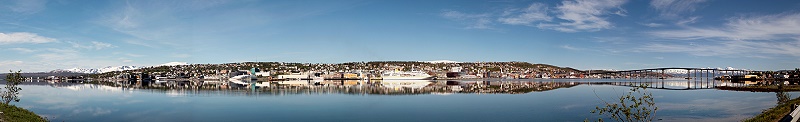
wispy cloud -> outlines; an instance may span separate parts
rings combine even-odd
[[[469,26],[465,28],[472,29],[492,29],[491,24],[492,24],[492,20],[490,14],[469,14],[451,10],[446,10],[441,13],[442,17],[453,20],[461,22],[468,25]]]
[[[560,47],[564,49],[576,51],[583,50],[582,48],[579,48],[568,45],[563,45]]]
[[[45,0],[9,0],[5,1],[2,2],[8,6],[0,6],[1,7],[6,7],[12,11],[17,13],[26,14],[31,14],[36,13],[45,9],[47,1]]]
[[[682,20],[677,21],[675,24],[675,25],[682,26],[686,26],[688,24],[692,24],[696,22],[697,22],[700,17],[698,16],[692,16],[694,17],[689,17]]]
[[[680,17],[680,15],[688,12],[692,12],[696,10],[698,5],[699,4],[707,1],[705,0],[655,0],[651,1],[650,6],[654,8],[655,10],[659,11],[661,17],[670,18],[675,18]]]
[[[18,65],[24,63],[23,61],[0,61],[0,66],[14,65]]]
[[[183,44],[190,43],[217,41],[209,38],[220,38],[231,37],[233,35],[222,35],[218,33],[224,33],[262,26],[274,19],[283,17],[276,17],[274,13],[270,13],[274,6],[255,6],[251,4],[259,1],[239,1],[217,0],[177,1],[149,0],[137,0],[133,1],[124,1],[116,3],[108,10],[101,12],[101,16],[93,19],[94,23],[133,38],[122,40],[128,43],[150,47],[157,47],[160,45],[166,45],[175,48],[192,48]],[[322,6],[326,9],[330,6]],[[248,33],[236,33],[239,34],[250,34]]]
[[[492,29],[491,25],[496,21],[502,24],[515,25],[520,25],[536,27],[542,29],[550,29],[565,32],[596,31],[612,28],[613,24],[607,20],[607,15],[612,15],[627,16],[627,11],[621,8],[622,4],[626,3],[626,0],[568,0],[559,5],[551,12],[549,7],[545,4],[541,3],[533,3],[525,8],[516,8],[508,9],[500,13],[468,14],[457,11],[447,10],[443,11],[441,15],[442,17],[468,24],[467,28],[482,29]],[[550,14],[552,13],[556,13],[555,19]]]
[[[603,43],[618,44],[625,44],[629,42],[628,38],[622,37],[592,37],[592,41],[597,42]]]
[[[16,52],[25,53],[31,53],[37,51],[35,50],[34,50],[26,48],[9,48],[9,50],[18,51]]]
[[[40,36],[38,34],[25,32],[15,32],[11,33],[0,33],[0,45],[11,44],[28,43],[32,43],[36,44],[43,43],[57,42],[57,40],[52,38]]]
[[[102,50],[100,49],[113,48],[117,46],[112,45],[112,44],[100,42],[94,41],[91,42],[91,44],[80,44],[75,42],[69,41],[66,42],[69,43],[75,48],[88,49]]]
[[[533,3],[528,7],[524,9],[520,10],[518,9],[512,9],[504,11],[503,15],[504,17],[499,18],[498,21],[504,24],[517,25],[534,25],[533,22],[540,21],[550,21],[554,18],[547,14],[548,10],[546,5],[541,3]]]
[[[690,45],[672,44],[648,44],[638,49],[640,50],[650,52],[670,52],[685,53],[698,56],[712,56],[735,57],[765,58],[771,58],[777,55],[784,55],[800,57],[800,39],[792,42],[783,42],[779,43],[770,41],[755,41],[733,40],[731,41],[723,41],[719,43],[707,44],[694,44]]]
[[[614,9],[619,9],[616,11],[624,11],[620,6],[626,2],[625,0],[577,0],[575,1],[563,1],[561,5],[556,7],[557,13],[558,13],[557,18],[567,21],[556,24],[540,24],[539,27],[544,28],[565,32],[592,31],[598,31],[602,29],[608,29],[613,27],[612,23],[606,20],[605,15],[613,14],[619,12],[608,12]]]
[[[146,41],[130,40],[126,40],[123,42],[130,44],[143,46],[153,48],[158,48],[158,46],[156,46],[151,43],[146,42]]]
[[[48,52],[36,55],[36,57],[40,58],[43,61],[57,61],[70,59],[74,59],[79,58],[80,54],[80,52],[76,50],[72,49],[62,49],[52,48],[48,48],[47,50]]]
[[[648,27],[661,27],[665,25],[658,23],[647,23],[645,24],[640,24]]]
[[[126,56],[135,57],[142,57],[146,55],[133,54],[131,53],[125,53]]]
[[[770,40],[800,36],[800,13],[794,13],[792,14],[781,14],[761,16],[745,16],[732,18],[731,17],[723,27],[709,28],[685,27],[679,30],[667,30],[650,32],[651,35],[664,38],[685,40],[708,39],[740,40]]]

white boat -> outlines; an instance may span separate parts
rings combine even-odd
[[[386,72],[382,74],[383,81],[384,80],[417,80],[428,79],[432,79],[433,77],[425,72],[419,71],[411,71],[407,72],[395,71],[393,72]]]
[[[384,87],[389,88],[407,88],[418,89],[427,86],[433,82],[426,80],[390,80],[388,81],[381,81],[381,85]]]

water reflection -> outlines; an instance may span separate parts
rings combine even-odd
[[[600,79],[586,80],[515,80],[511,81],[497,80],[450,80],[446,81],[440,80],[388,80],[384,81],[378,80],[327,80],[321,81],[305,80],[258,82],[258,89],[253,90],[246,85],[232,85],[224,81],[155,81],[151,83],[140,83],[124,81],[106,81],[78,83],[62,83],[32,82],[36,84],[42,84],[76,90],[90,88],[122,91],[127,90],[139,90],[159,92],[163,92],[177,96],[184,93],[196,93],[220,91],[243,95],[274,95],[297,94],[325,94],[329,93],[352,94],[376,94],[395,95],[460,93],[483,93],[506,94],[515,94],[546,91],[561,88],[567,88],[582,84],[601,85],[612,85],[633,87],[645,84],[651,88],[659,89],[674,90],[720,89],[727,90],[731,87],[737,87],[753,85],[774,84],[773,82],[731,82],[711,80],[655,79],[633,80],[604,80]],[[78,84],[97,84],[95,85],[76,85]]]
[[[683,80],[635,80],[621,82],[616,80],[585,80],[550,79],[546,80],[507,80],[397,81],[344,81],[340,80],[275,82],[269,87],[263,87],[253,91],[245,87],[215,88],[202,88],[203,84],[210,87],[212,82],[174,82],[174,88],[128,86],[117,84],[43,83],[24,83],[23,98],[18,105],[49,117],[55,117],[54,121],[267,121],[381,121],[389,119],[399,121],[580,121],[586,118],[596,118],[588,111],[602,105],[598,98],[613,98],[618,97],[620,90],[628,89],[626,84],[653,84],[653,90],[659,110],[656,119],[663,121],[736,121],[758,114],[764,109],[772,107],[783,98],[788,98],[797,92],[749,92],[718,90],[713,90],[715,86],[736,86],[749,85],[744,83],[720,82],[696,83]],[[313,115],[318,117],[303,117],[307,115]],[[202,86],[192,88],[192,84]],[[235,119],[228,116],[240,116]],[[224,81],[216,84],[223,85]]]

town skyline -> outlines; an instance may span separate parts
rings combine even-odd
[[[768,2],[737,0],[725,1],[632,1],[626,0],[506,1],[243,1],[76,1],[12,0],[0,6],[0,50],[4,52],[0,60],[0,69],[35,72],[74,68],[99,68],[109,66],[152,66],[169,62],[186,62],[190,64],[213,64],[251,62],[340,63],[370,61],[425,61],[448,60],[463,62],[501,62],[516,61],[575,68],[580,70],[601,69],[615,69],[619,70],[664,67],[729,67],[757,70],[788,70],[800,66],[800,14],[798,1],[774,1]]]

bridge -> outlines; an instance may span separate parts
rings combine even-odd
[[[737,75],[744,75],[755,72],[760,72],[762,71],[744,70],[728,70],[724,69],[706,68],[692,68],[674,67],[669,68],[661,68],[639,69],[634,70],[614,71],[609,71],[591,72],[587,73],[590,75],[603,74],[607,75],[624,76],[628,78],[644,78],[642,74],[653,73],[660,73],[660,78],[666,78],[666,70],[686,70],[687,78],[702,77],[716,77],[717,74],[724,75],[730,75],[728,76]]]

